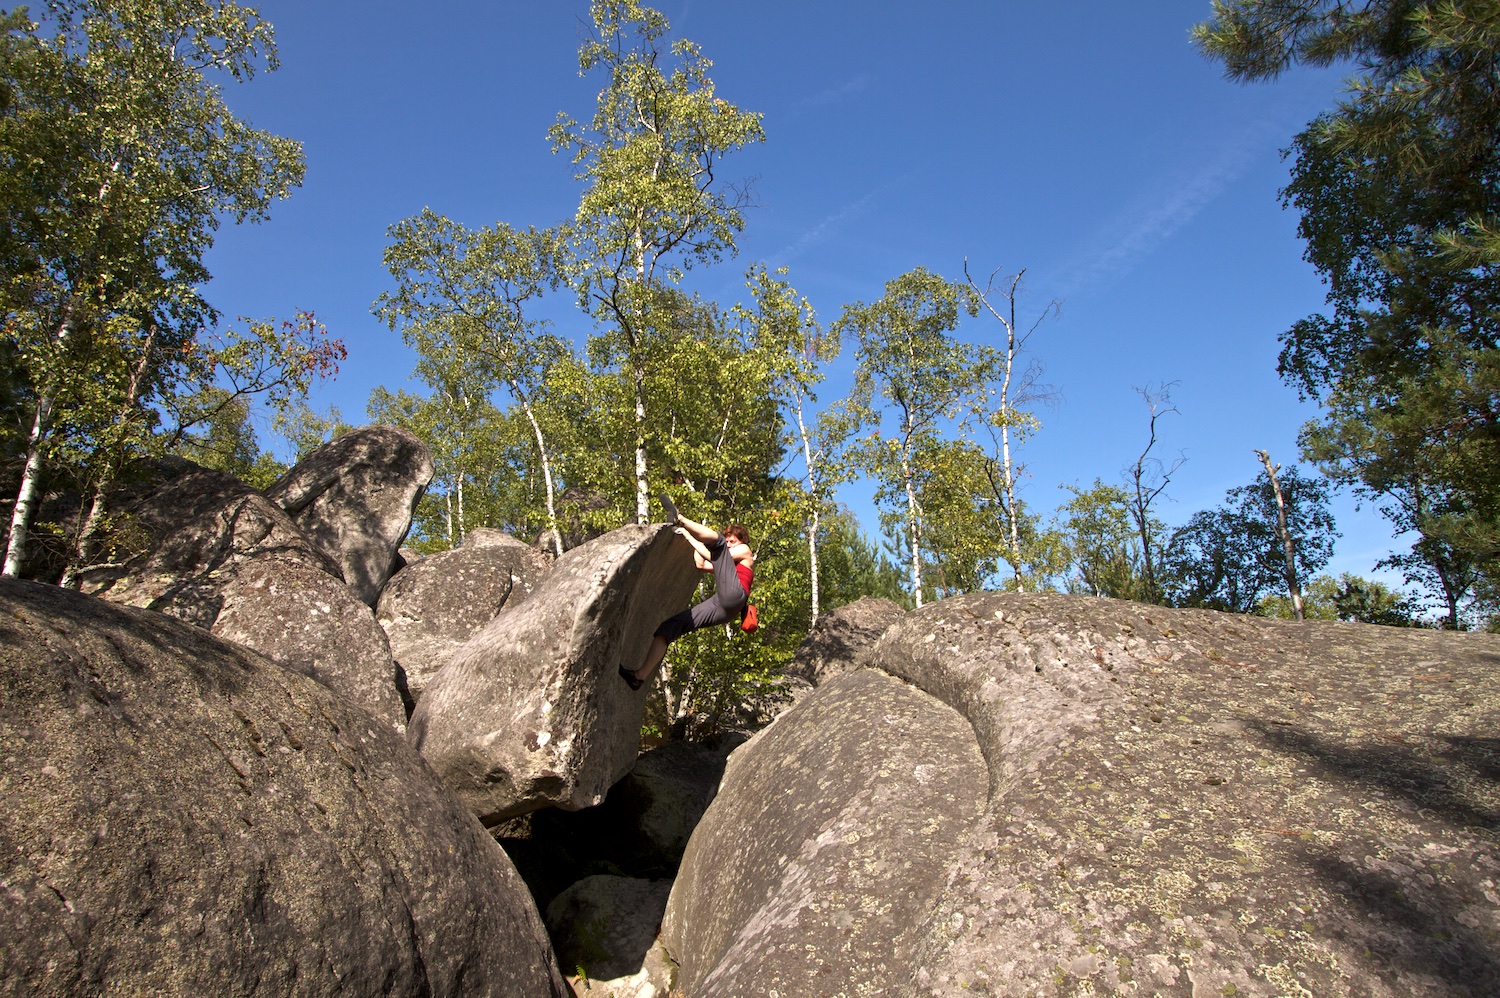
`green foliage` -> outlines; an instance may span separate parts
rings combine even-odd
[[[1124,489],[1096,479],[1087,491],[1077,486],[1063,486],[1074,496],[1059,509],[1058,526],[1067,543],[1073,572],[1067,580],[1068,590],[1103,597],[1142,600],[1147,597],[1139,537],[1131,511],[1131,498]],[[1159,531],[1160,523],[1153,525]]]
[[[1403,627],[1420,627],[1419,609],[1411,598],[1378,582],[1349,573],[1341,573],[1337,578],[1327,575],[1319,575],[1310,581],[1303,592],[1305,617],[1309,620],[1338,620]],[[1257,615],[1293,619],[1294,615],[1290,597],[1284,594],[1272,594],[1261,599],[1254,611]]]
[[[1277,506],[1269,478],[1263,471],[1252,484],[1228,490],[1224,506],[1195,513],[1185,526],[1173,533],[1163,559],[1166,594],[1171,604],[1250,614],[1266,594],[1284,584],[1284,553],[1277,531]],[[1286,504],[1287,527],[1295,542],[1295,562],[1298,578],[1309,578],[1329,561],[1337,534],[1329,507],[1330,486],[1326,481],[1304,477],[1293,467],[1277,475]]]
[[[1417,532],[1412,550],[1390,561],[1447,603],[1450,626],[1458,626],[1461,605],[1472,586],[1484,583],[1500,545],[1500,443],[1495,329],[1500,307],[1500,144],[1500,4],[1493,0],[1387,0],[1350,4],[1313,0],[1240,0],[1215,3],[1213,20],[1197,29],[1197,41],[1239,79],[1269,79],[1294,63],[1353,63],[1361,70],[1338,107],[1319,116],[1294,140],[1292,177],[1283,198],[1300,212],[1306,255],[1328,282],[1327,311],[1300,321],[1281,337],[1283,378],[1326,404],[1324,415],[1304,430],[1304,453],[1327,473],[1352,484],[1388,516],[1397,530]]]
[[[585,188],[569,233],[573,256],[569,277],[584,307],[604,327],[589,346],[595,365],[614,369],[629,386],[634,436],[632,443],[636,517],[642,523],[649,517],[648,436],[652,430],[646,380],[655,373],[682,369],[676,353],[686,329],[682,320],[693,312],[675,286],[692,265],[716,262],[732,251],[743,224],[744,193],[719,181],[715,173],[722,156],[764,138],[759,117],[718,97],[708,71],[711,65],[694,43],[683,39],[662,50],[668,24],[661,14],[632,0],[596,0],[590,7],[595,30],[579,49],[580,72],[606,76],[589,128],[562,114],[550,133],[554,151],[569,150]]]
[[[414,430],[424,435],[443,429],[455,437],[433,441],[449,458],[439,489],[445,508],[446,542],[461,540],[470,516],[463,500],[466,476],[495,466],[494,460],[476,459],[476,450],[494,450],[493,442],[505,429],[495,424],[500,415],[488,401],[493,392],[506,391],[519,407],[531,432],[533,453],[515,469],[524,481],[540,479],[544,525],[557,534],[554,469],[548,431],[547,371],[572,353],[568,344],[542,331],[543,323],[526,318],[525,308],[560,280],[562,241],[557,231],[517,230],[503,223],[473,231],[428,209],[390,227],[384,261],[397,286],[379,296],[371,309],[419,353],[417,374],[434,391],[427,412],[402,403]],[[523,523],[529,519],[526,508],[510,507],[498,522]],[[372,399],[372,408],[386,409],[385,399]]]
[[[937,487],[937,478],[944,473],[941,459],[955,455],[955,447],[940,436],[942,428],[969,415],[974,401],[981,396],[992,366],[990,352],[953,338],[961,311],[974,315],[978,305],[971,290],[920,267],[887,283],[885,296],[871,304],[847,304],[834,330],[857,337],[855,386],[849,404],[857,423],[874,428],[855,452],[857,462],[877,483],[876,499],[886,526],[901,524],[901,542],[910,561],[910,589],[918,607],[923,603],[925,531],[929,522],[955,516],[960,510],[936,508],[945,500],[952,504],[956,490]],[[957,451],[965,460],[972,455],[959,444]],[[949,543],[960,536],[950,523]],[[966,507],[974,504],[972,493],[961,500]]]

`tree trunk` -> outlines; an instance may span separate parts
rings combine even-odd
[[[51,399],[44,395],[39,398],[31,432],[28,439],[27,456],[11,519],[9,539],[3,569],[0,574],[11,576],[19,576],[26,555],[28,535],[38,499],[43,463],[43,454],[51,411]]]
[[[1021,556],[1018,525],[1018,513],[1015,500],[1015,482],[1008,436],[1008,425],[1002,423],[1001,429],[1004,502],[1009,531],[1008,543],[1012,556],[1012,564],[1017,590],[1025,592],[1025,587],[1021,572]],[[1002,389],[1002,412],[1005,411],[1005,389]],[[1005,380],[1008,386],[1010,374],[1008,361]]]
[[[1304,605],[1297,578],[1295,564],[1295,544],[1288,528],[1284,498],[1276,476],[1279,465],[1273,467],[1268,451],[1256,450],[1266,469],[1278,509],[1277,532],[1282,544],[1284,561],[1284,573],[1293,606],[1294,618],[1300,621],[1305,619]]]
[[[538,448],[543,480],[548,527],[552,535],[554,551],[559,558],[564,552],[562,538],[557,521],[554,494],[554,485],[550,467],[550,461],[542,430],[529,403],[528,396],[513,379],[510,384],[513,395],[519,400],[533,431]]]
[[[820,584],[818,554],[818,537],[820,518],[821,497],[817,487],[809,436],[805,423],[801,395],[797,397],[796,414],[799,433],[802,444],[812,506],[807,532],[809,553],[810,599],[810,626],[817,624],[820,607]]]
[[[634,465],[637,521],[640,525],[649,523],[649,491],[647,477],[647,463],[645,445],[646,413],[644,394],[644,369],[638,366],[634,373],[635,426],[636,430]]]
[[[40,485],[53,406],[50,391],[39,391],[32,429],[28,437],[27,456],[12,515],[5,559],[0,575],[16,576],[20,573],[27,549],[29,534],[40,492]],[[59,349],[65,345],[74,328],[72,305],[67,305],[54,338]]]
[[[902,465],[908,502],[909,532],[911,551],[911,578],[913,589],[915,607],[919,609],[923,606],[923,597],[921,581],[921,533],[920,510],[916,496],[913,476],[908,457],[903,454]]]

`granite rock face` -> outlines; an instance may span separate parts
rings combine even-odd
[[[433,675],[444,666],[458,648],[495,617],[502,608],[529,595],[552,566],[552,558],[518,541],[500,542],[484,535],[506,536],[497,531],[472,531],[461,547],[429,555],[399,571],[383,588],[375,616],[389,638],[391,651],[403,671],[411,700],[418,699]]]
[[[931,697],[876,670],[862,670],[830,681],[731,756],[719,793],[691,838],[669,902],[662,936],[667,949],[680,964],[683,993],[698,998],[754,995],[878,994],[910,976],[913,958],[928,931],[927,916],[939,898],[949,857],[983,807],[988,779],[971,730],[961,716]]]
[[[371,426],[353,430],[313,451],[266,491],[266,496],[287,512],[310,540],[331,561],[340,566],[341,575],[357,598],[372,608],[392,571],[415,509],[435,470],[431,454],[421,440],[407,430],[391,426]]]
[[[566,993],[534,904],[503,852],[395,733],[315,682],[176,620],[56,588],[0,578],[0,790],[6,805],[0,812],[0,993],[20,996],[297,994],[309,996],[446,995],[560,996]]]
[[[456,652],[428,684],[411,718],[407,737],[487,826],[549,805],[571,810],[595,804],[636,763],[646,690],[632,692],[617,673],[622,665],[638,666],[659,623],[685,605],[698,582],[688,543],[663,524],[623,527],[564,553],[526,601],[506,608]]]
[[[820,614],[816,623],[796,651],[787,672],[791,676],[817,685],[836,675],[864,667],[877,640],[889,626],[902,618],[906,611],[899,604],[887,599],[865,596],[854,602]]]

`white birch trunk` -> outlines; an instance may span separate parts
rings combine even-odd
[[[923,606],[923,598],[921,580],[921,532],[920,511],[915,492],[913,477],[908,458],[903,454],[902,465],[908,502],[909,528],[911,551],[911,579],[913,588],[915,607],[919,609]]]
[[[5,559],[0,575],[19,576],[25,557],[29,533],[39,496],[46,441],[49,432],[52,409],[52,398],[49,392],[39,392],[32,428],[28,437],[27,456],[12,515]],[[55,335],[56,346],[60,349],[70,337],[74,326],[71,308],[69,305]]]
[[[811,595],[810,626],[817,623],[820,605],[820,583],[818,553],[818,536],[820,521],[821,495],[817,487],[809,436],[805,423],[802,401],[800,394],[797,399],[796,412],[798,429],[803,448],[805,465],[808,475],[809,493],[812,499],[812,508],[807,532],[809,555],[809,570]]]
[[[550,465],[550,460],[543,433],[526,394],[513,379],[510,384],[513,395],[519,401],[533,431],[538,448],[543,480],[547,522],[553,541],[554,553],[559,557],[564,553],[562,537],[558,526],[555,507],[554,486]]]

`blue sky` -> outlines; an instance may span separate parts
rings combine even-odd
[[[1339,95],[1341,73],[1296,71],[1275,84],[1232,85],[1188,43],[1189,26],[1208,15],[1208,0],[1061,0],[1053,4],[936,0],[932,3],[677,0],[660,4],[674,31],[701,44],[721,97],[764,114],[766,143],[725,160],[722,176],[752,180],[756,197],[736,260],[694,275],[693,285],[726,305],[743,298],[742,271],[751,262],[790,267],[790,280],[829,323],[847,302],[879,298],[885,282],[919,265],[957,279],[966,257],[975,273],[1026,271],[1023,318],[1063,302],[1030,341],[1056,402],[1037,411],[1043,427],[1022,448],[1028,503],[1046,511],[1067,497],[1058,485],[1116,479],[1145,443],[1146,410],[1134,387],[1173,382],[1177,414],[1161,421],[1159,454],[1185,457],[1161,514],[1174,525],[1256,476],[1255,447],[1293,464],[1298,427],[1315,413],[1276,377],[1277,334],[1322,305],[1323,290],[1277,197],[1288,171],[1280,155],[1298,129]],[[545,132],[561,110],[586,121],[600,82],[577,76],[576,51],[587,3],[549,0],[400,4],[383,0],[268,0],[257,5],[276,28],[283,68],[227,90],[229,105],[255,125],[302,141],[309,162],[306,184],[259,226],[224,227],[210,256],[209,298],[228,316],[279,317],[310,308],[351,351],[339,377],[313,397],[358,423],[372,387],[407,388],[412,356],[368,311],[389,280],[379,262],[387,226],[428,206],[466,224],[552,225],[571,216],[580,192],[566,158],[550,154]],[[1382,519],[1343,497],[1336,508],[1343,535],[1330,570],[1366,573],[1396,545]],[[557,330],[583,340],[589,323],[558,301]],[[850,348],[823,389],[829,399],[848,387]],[[867,487],[843,495],[874,531]],[[998,328],[977,319],[959,332],[974,341],[996,336]]]

